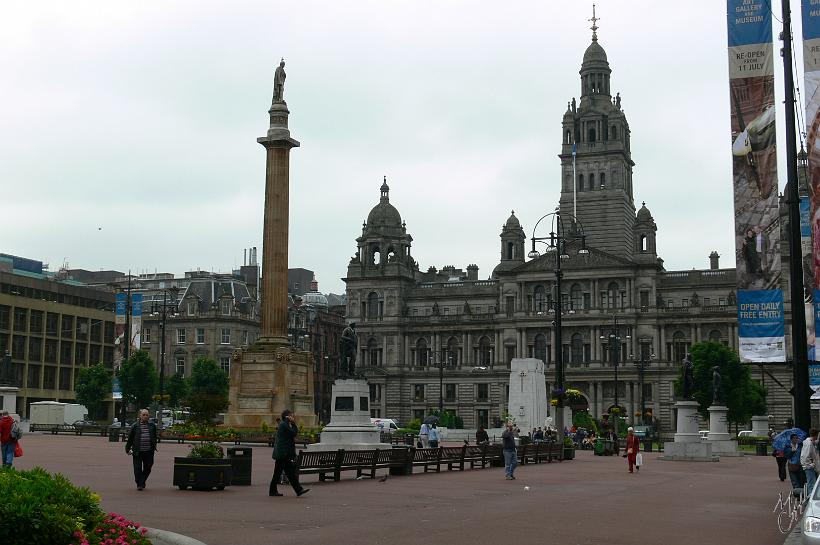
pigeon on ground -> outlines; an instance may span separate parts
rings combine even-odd
[[[388,477],[388,475],[386,475],[380,479],[379,478],[379,482],[383,483],[387,481]]]

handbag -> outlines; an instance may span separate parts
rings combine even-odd
[[[638,453],[636,456],[636,466],[640,467],[641,466],[643,465],[642,453]]]
[[[796,464],[789,462],[788,461],[787,466],[787,467],[790,472],[795,472],[799,471],[802,467],[800,464]]]
[[[17,441],[16,443],[15,441],[14,457],[22,457],[23,455],[23,450],[21,446],[19,441]]]

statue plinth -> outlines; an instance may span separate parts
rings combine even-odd
[[[677,401],[675,405],[677,412],[677,428],[673,442],[664,442],[664,454],[658,460],[673,461],[704,461],[717,462],[720,458],[712,454],[712,445],[707,442],[700,441],[697,410],[699,405],[696,401],[689,400]]]
[[[314,412],[313,393],[313,366],[308,352],[293,351],[289,348],[265,343],[256,343],[249,348],[235,353],[231,371],[231,377],[229,394],[230,408],[224,420],[227,426],[239,428],[259,428],[263,423],[274,428],[276,419],[284,409],[293,410],[299,426],[317,426],[317,419]]]
[[[321,432],[320,443],[308,445],[308,451],[322,451],[343,449],[348,450],[391,449],[391,445],[380,443],[380,429],[372,424],[369,409],[369,399],[370,393],[367,381],[363,379],[337,379],[332,386],[332,398],[330,423]]]
[[[13,385],[0,385],[0,409],[5,409],[9,411],[9,413],[16,413],[16,401],[20,388]]]
[[[710,425],[709,429],[708,442],[712,447],[712,453],[721,456],[740,456],[737,447],[737,442],[731,439],[728,429],[727,415],[729,410],[728,407],[721,405],[713,405],[708,408],[710,415]]]

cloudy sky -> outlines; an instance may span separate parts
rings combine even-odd
[[[390,195],[414,239],[413,253],[421,268],[477,264],[484,279],[499,260],[501,226],[513,208],[529,237],[536,219],[556,206],[560,189],[560,123],[568,101],[580,91],[578,70],[590,37],[591,2],[389,1],[256,1],[200,2],[19,2],[6,6],[0,24],[0,168],[0,251],[76,268],[175,272],[197,269],[227,271],[242,264],[244,247],[261,246],[265,155],[255,138],[266,134],[274,68],[285,57],[291,133],[303,145],[291,154],[290,266],[315,270],[323,292],[339,292],[363,220],[376,203],[383,175],[388,176]],[[703,0],[687,4],[654,0],[598,0],[599,38],[609,57],[613,93],[619,90],[632,133],[636,207],[645,200],[658,225],[658,250],[668,270],[708,267],[708,253],[717,249],[725,266],[732,266],[733,242],[725,1]],[[782,115],[778,129],[781,155],[784,148]],[[799,2],[792,0],[798,32]],[[781,161],[780,187],[786,182]]]

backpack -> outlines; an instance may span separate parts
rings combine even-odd
[[[23,433],[17,421],[13,421],[13,423],[10,432],[11,438],[16,441],[22,437]]]

